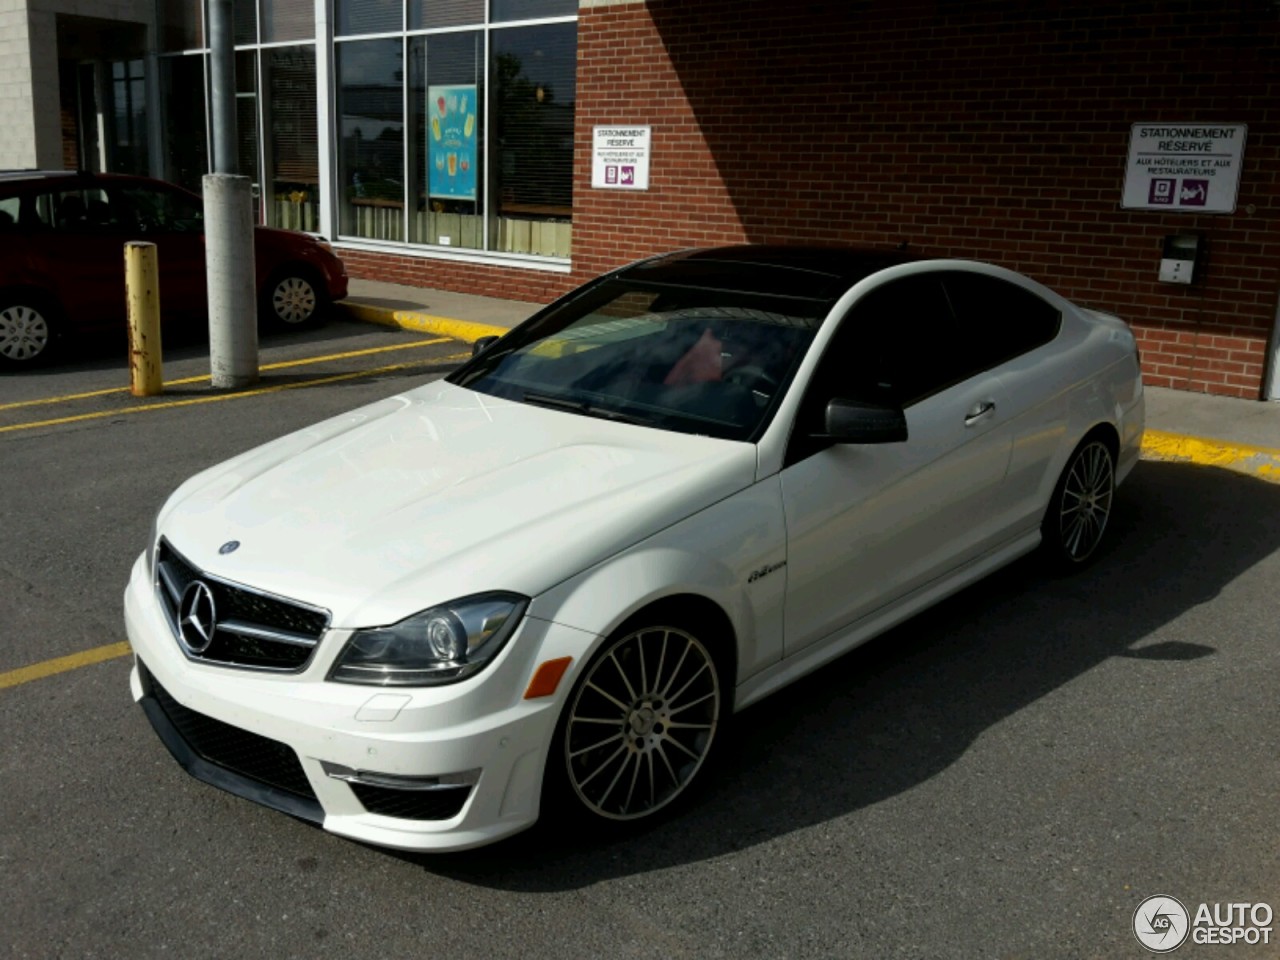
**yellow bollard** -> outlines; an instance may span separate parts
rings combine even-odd
[[[125,243],[126,294],[130,340],[131,393],[135,396],[144,397],[162,394],[162,355],[161,350],[158,266],[156,244],[136,241]]]

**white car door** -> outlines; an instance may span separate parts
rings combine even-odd
[[[997,508],[1002,512],[1002,523],[1014,532],[1038,528],[1062,458],[1068,452],[1062,448],[1069,416],[1068,403],[1080,374],[1063,361],[1064,351],[1061,308],[1012,278],[975,271],[947,271],[941,278],[961,330],[985,357],[983,364],[997,371],[1016,416],[1010,422],[1012,449],[1009,469]],[[1080,334],[1066,334],[1067,344]]]
[[[1002,537],[992,509],[1008,468],[1011,446],[1008,397],[998,375],[970,372],[972,362],[937,279],[926,274],[899,279],[870,293],[847,315],[807,388],[780,479],[788,540],[785,640],[787,656],[838,631],[981,554]],[[871,445],[833,444],[811,438],[820,431],[827,401],[833,397],[906,405],[907,441]]]

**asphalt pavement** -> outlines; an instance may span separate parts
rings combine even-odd
[[[322,329],[264,340],[261,383],[234,394],[209,389],[207,351],[194,344],[166,352],[164,396],[140,402],[127,396],[123,350],[0,380],[0,879],[5,892],[0,956],[18,958],[431,957],[503,960],[638,957],[751,960],[851,958],[1133,958],[1148,956],[1132,934],[1135,910],[1149,895],[1177,896],[1188,906],[1264,901],[1280,910],[1280,854],[1275,843],[1280,776],[1273,740],[1280,723],[1275,584],[1280,583],[1280,490],[1258,456],[1280,450],[1276,406],[1149,390],[1149,424],[1184,445],[1167,454],[1185,462],[1142,462],[1118,493],[1114,532],[1097,564],[1067,579],[1050,576],[1030,561],[1015,564],[738,715],[716,774],[679,814],[628,837],[603,842],[548,827],[486,849],[445,856],[407,856],[354,844],[195,781],[175,764],[129,696],[120,593],[161,501],[192,473],[272,438],[448,373],[469,351],[458,341],[518,323],[538,305],[354,281],[352,304]],[[1177,960],[1275,958],[1274,930],[1269,946],[1184,944]],[[1236,472],[1207,466],[1215,452]]]
[[[1280,483],[1280,404],[1206,395],[1162,388],[1147,387],[1147,431],[1143,447],[1144,459],[1212,465]],[[349,298],[340,308],[351,319],[421,333],[431,333],[471,342],[482,336],[503,333],[538,310],[542,305],[362,279],[351,279]]]

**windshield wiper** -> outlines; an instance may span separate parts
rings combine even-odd
[[[583,401],[526,391],[522,396],[523,402],[552,409],[556,409],[602,419],[644,426],[652,426],[652,420],[606,408],[592,406]]]
[[[522,401],[534,405],[584,414],[588,413],[588,407],[584,402],[527,391],[522,394]]]

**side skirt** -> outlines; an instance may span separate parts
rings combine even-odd
[[[739,711],[831,661],[1019,558],[1033,551],[1040,543],[1040,533],[1038,527],[972,561],[954,572],[925,585],[843,629],[831,634],[750,678],[736,689],[734,710]]]

